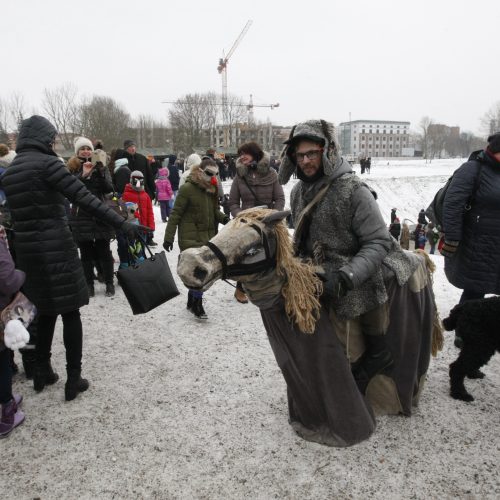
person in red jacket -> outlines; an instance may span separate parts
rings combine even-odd
[[[139,221],[141,225],[149,227],[153,231],[155,230],[155,226],[152,202],[150,196],[144,191],[144,175],[139,171],[133,171],[131,174],[130,183],[126,184],[122,198],[124,202],[134,202],[138,207]]]

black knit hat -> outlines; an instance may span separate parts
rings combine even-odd
[[[136,146],[136,142],[130,139],[129,139],[124,141],[123,148],[123,149],[127,150],[126,149],[131,146]]]
[[[488,148],[490,152],[494,154],[499,153],[500,153],[500,132],[498,132],[488,137]]]

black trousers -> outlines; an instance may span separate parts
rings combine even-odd
[[[81,319],[79,310],[77,310],[62,314],[63,328],[63,339],[66,351],[66,355],[67,369],[81,369],[82,349],[82,339],[83,335]],[[38,320],[38,327],[36,349],[36,358],[38,363],[43,363],[49,360],[51,355],[51,349],[55,326],[58,315],[39,315]]]
[[[113,283],[113,259],[110,247],[110,240],[100,239],[95,240],[79,242],[78,245],[80,249],[82,265],[87,283],[93,283],[94,275],[93,271],[94,267],[94,260],[98,261],[101,265],[102,270],[104,277],[106,283]]]
[[[459,301],[459,305],[467,301],[471,300],[480,299],[484,298],[485,293],[471,291],[469,290],[464,290]]]
[[[10,360],[11,358],[11,351],[5,347],[0,353],[0,404],[5,404],[9,402],[12,398],[12,372]]]

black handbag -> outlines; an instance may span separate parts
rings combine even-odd
[[[129,267],[117,270],[117,279],[125,294],[134,315],[146,313],[177,296],[180,294],[172,275],[164,251],[153,255],[150,249],[144,241],[140,238],[143,246],[149,253],[151,257],[146,257],[143,261],[137,262],[129,261]]]

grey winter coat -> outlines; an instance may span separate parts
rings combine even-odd
[[[458,248],[454,256],[445,258],[445,272],[449,282],[458,288],[480,293],[500,294],[500,163],[483,151],[476,151],[455,173],[446,194],[443,207],[443,227],[446,241],[459,241]],[[469,211],[465,207],[474,189],[476,178],[480,180]]]
[[[285,203],[285,198],[282,186],[279,184],[278,177],[274,169],[270,169],[270,157],[268,153],[265,153],[263,158],[259,161],[255,170],[250,170],[238,160],[236,164],[237,174],[232,183],[229,198],[229,203],[231,214],[234,218],[240,211],[260,205],[266,205],[270,208],[278,210],[283,210]],[[254,197],[248,186],[248,184],[255,193]]]
[[[354,318],[386,302],[388,298],[384,280],[386,274],[395,274],[399,285],[405,284],[414,269],[414,265],[404,254],[397,242],[390,236],[372,191],[357,177],[353,174],[350,164],[336,153],[337,149],[333,137],[333,133],[326,135],[327,127],[320,125],[318,120],[304,123],[309,138],[314,134],[325,141],[323,164],[324,175],[312,183],[302,180],[295,185],[291,193],[291,209],[295,227],[300,223],[299,219],[304,209],[324,186],[331,183],[327,193],[315,207],[306,226],[306,233],[296,234],[296,246],[301,256],[311,258],[324,267],[327,272],[342,271],[348,278],[352,289],[348,291],[346,296],[336,300],[332,305],[338,314],[345,318]],[[282,163],[283,179],[290,176],[294,168],[293,161],[293,144],[284,151],[285,158]]]

